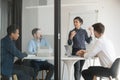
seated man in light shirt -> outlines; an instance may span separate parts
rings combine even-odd
[[[34,54],[34,56],[37,52],[38,45],[40,47],[41,47],[45,46],[50,48],[50,47],[49,43],[44,39],[46,38],[43,38],[41,30],[39,28],[35,28],[32,30],[32,34],[34,38],[35,39],[30,40],[29,44],[28,45],[28,50],[29,54]],[[34,69],[35,73],[34,78],[34,80],[36,80],[37,74],[38,76],[38,71],[45,70],[49,70],[47,73],[45,80],[51,80],[51,78],[54,72],[54,66],[52,64],[45,60],[40,60],[42,59],[38,60],[33,60],[31,61],[31,65]]]
[[[107,73],[106,69],[110,68],[113,63],[115,59],[115,51],[113,46],[109,39],[106,39],[104,35],[104,32],[105,28],[103,24],[101,23],[95,23],[97,24],[93,24],[92,26],[94,30],[94,34],[97,39],[93,48],[91,49],[93,50],[86,52],[88,51],[82,50],[77,52],[77,55],[82,56],[86,58],[97,56],[99,59],[101,66],[102,67],[98,66],[92,66],[87,69],[82,71],[82,75],[85,80],[93,80],[94,75],[99,75],[99,76],[104,74]]]

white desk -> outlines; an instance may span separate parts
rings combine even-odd
[[[66,64],[68,71],[68,76],[71,76],[67,78],[69,79],[67,80],[72,80],[73,74],[72,76],[73,71],[72,73],[74,65],[78,60],[84,60],[84,58],[76,56],[70,56],[72,57],[63,56],[65,57],[61,57],[61,61],[62,61]],[[47,57],[40,57],[33,55],[29,55],[23,59],[43,59],[50,60],[54,60],[54,57],[53,56]],[[63,76],[62,77],[63,79]]]
[[[44,57],[40,57],[33,55],[29,55],[26,57],[23,58],[26,59],[41,59],[50,60],[54,60],[54,56]]]
[[[71,74],[73,73],[73,67],[74,67],[74,65],[78,60],[84,60],[85,58],[79,57],[79,56],[71,56],[71,57],[67,57],[66,55],[65,57],[62,57],[62,59],[61,60],[66,64],[68,71],[68,75],[69,77],[68,77],[68,80],[72,80],[72,78],[74,75]],[[63,69],[64,69],[64,66],[63,66]],[[64,77],[62,76],[62,78]],[[64,64],[63,65],[64,65]],[[62,75],[63,75],[63,74]]]

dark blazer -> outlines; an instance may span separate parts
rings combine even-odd
[[[10,76],[12,75],[13,69],[14,58],[15,56],[19,58],[22,58],[28,55],[23,54],[17,49],[13,40],[12,41],[8,35],[6,36],[2,39],[1,40],[1,72],[3,75]]]

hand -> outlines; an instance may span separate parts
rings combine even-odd
[[[76,34],[76,31],[72,31],[70,35],[70,36],[71,41]]]
[[[91,35],[93,34],[93,27],[92,26],[87,29],[90,31]]]
[[[83,57],[84,53],[86,53],[86,50],[81,50],[77,51],[76,55],[79,56]]]

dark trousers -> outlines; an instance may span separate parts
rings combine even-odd
[[[74,74],[75,80],[80,80],[81,74],[83,73],[81,73],[83,65],[84,65],[85,60],[81,60],[77,61],[74,65]],[[72,55],[75,55],[78,50],[79,50],[81,49],[73,48],[72,53]]]
[[[14,65],[14,67],[13,74],[17,74],[17,76],[18,80],[31,80],[33,78],[34,74],[34,69],[30,67],[22,65]]]
[[[83,65],[84,65],[85,60],[81,60],[77,61],[74,65],[74,74],[75,80],[80,80],[80,78],[82,73],[81,73]]]
[[[93,67],[89,67],[88,69],[82,71],[82,75],[85,80],[93,80],[95,74],[97,76],[101,76],[108,77],[110,75],[111,75],[110,69],[108,68],[106,68],[98,66],[91,66]]]
[[[20,65],[18,65],[14,64],[13,71],[12,75],[16,74],[18,79],[19,80],[31,80],[31,79],[33,76],[34,72],[32,68],[26,66]],[[2,80],[9,80],[11,76],[12,77],[13,76],[7,75],[3,75],[2,73]]]
[[[35,71],[34,76],[34,80],[36,80],[36,78],[38,74],[39,71],[44,70],[48,70],[47,74],[45,78],[45,80],[51,80],[51,78],[54,72],[54,66],[46,61],[37,61],[33,60],[31,61],[31,65],[34,69],[34,73]]]

